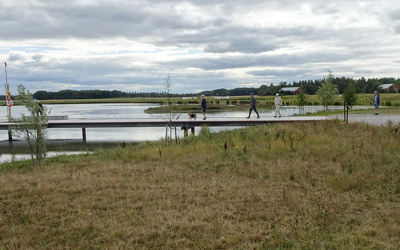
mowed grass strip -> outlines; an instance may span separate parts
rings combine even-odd
[[[48,159],[42,166],[30,166],[26,163],[2,164],[0,174],[0,248],[10,249],[37,248],[51,249],[60,248],[89,249],[148,249],[227,248],[250,249],[281,248],[387,248],[396,249],[400,244],[400,131],[392,125],[378,127],[361,124],[342,124],[336,121],[311,123],[260,126],[211,134],[205,127],[199,136],[182,139],[179,145],[164,147],[162,142],[145,144],[138,146],[99,151],[91,155],[63,156]]]

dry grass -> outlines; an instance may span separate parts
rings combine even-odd
[[[144,145],[139,147],[100,151],[92,155],[60,157],[48,160],[43,166],[29,167],[23,162],[19,166],[4,164],[0,173],[0,249],[46,248],[103,249],[175,249],[190,248],[205,249],[321,248],[397,248],[400,244],[400,153],[400,131],[391,126],[377,127],[360,124],[341,124],[335,121],[317,123],[264,126],[212,134],[204,130],[201,136],[188,138],[179,145],[166,148],[156,145]]]

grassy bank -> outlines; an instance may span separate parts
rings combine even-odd
[[[40,100],[41,103],[46,104],[85,104],[108,103],[147,103],[160,104],[160,107],[150,108],[145,111],[148,113],[183,112],[198,112],[200,109],[201,98],[191,99],[185,99],[176,97],[174,98],[118,98],[96,99],[76,99],[54,100]],[[214,97],[207,97],[208,112],[216,112],[234,110],[246,110],[249,106],[249,96],[233,96],[228,99],[217,99]],[[382,106],[393,107],[400,107],[400,95],[392,93],[382,93],[381,96],[382,102]],[[257,107],[262,108],[270,108],[274,106],[274,96],[257,96]],[[356,105],[372,105],[373,94],[357,94],[358,100]],[[297,96],[290,95],[286,96],[282,96],[283,104],[287,106],[297,106]],[[318,105],[322,104],[316,95],[307,95],[307,106]],[[334,105],[342,106],[343,102],[341,97],[337,96],[334,102]],[[5,102],[0,100],[0,105],[4,106]],[[18,105],[18,101],[16,100],[14,105]],[[166,105],[170,103],[170,108]]]
[[[194,248],[205,249],[225,248],[250,249],[299,248],[356,249],[365,248],[396,249],[400,244],[400,153],[400,131],[394,127],[378,127],[361,124],[341,124],[335,120],[316,123],[261,126],[212,134],[204,128],[200,136],[187,138],[179,144],[166,148],[160,143],[98,151],[92,155],[66,156],[49,159],[43,166],[29,166],[27,162],[0,165],[0,249],[18,248],[131,249],[151,248],[158,249],[175,249]]]
[[[382,114],[399,114],[400,116],[400,107],[398,106],[385,106],[379,108],[379,113]],[[342,108],[341,110],[329,111],[321,111],[314,113],[307,114],[308,116],[312,116],[341,115],[343,116],[344,112]],[[375,110],[373,107],[366,109],[349,109],[348,113],[351,115],[352,114],[370,114],[370,115],[375,113]]]
[[[175,97],[177,98],[117,98],[99,99],[59,100],[41,100],[42,103],[49,104],[54,104],[93,103],[151,103],[168,104],[169,101],[173,104],[184,105],[200,105],[201,101],[201,98],[193,99],[186,99]],[[248,105],[250,100],[248,96],[231,96],[228,100],[222,99],[215,99],[215,97],[207,97],[208,104],[215,105],[237,105],[239,104]],[[400,106],[400,95],[393,93],[381,93],[382,105],[387,106]],[[356,105],[372,105],[373,94],[357,94],[358,99]],[[269,106],[273,105],[275,96],[257,96],[258,105],[263,106]],[[282,98],[284,105],[297,105],[297,96],[290,95],[286,96],[282,96]],[[307,95],[307,105],[321,105],[320,101],[316,95]],[[337,96],[335,100],[335,105],[342,105],[343,102],[341,97]]]

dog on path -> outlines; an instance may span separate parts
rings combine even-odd
[[[189,112],[188,114],[189,120],[196,120],[197,116],[195,113]]]

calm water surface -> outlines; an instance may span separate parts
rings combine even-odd
[[[81,128],[72,128],[70,129],[47,129],[47,137],[49,156],[60,154],[75,154],[83,152],[93,151],[98,148],[112,147],[122,143],[135,143],[145,141],[153,141],[161,139],[165,136],[165,128],[86,128],[87,139],[86,143],[82,143],[82,132]],[[140,119],[155,118],[163,119],[163,115],[147,114],[144,112],[147,108],[160,106],[155,104],[121,104],[74,104],[44,105],[49,116],[68,116],[68,119],[132,119],[136,118]],[[7,131],[0,131],[0,163],[3,162],[30,158],[28,150],[24,138],[14,133],[13,136],[14,141],[9,144]],[[248,114],[248,110],[241,111],[211,113],[207,114],[207,120],[230,118],[245,118]],[[290,106],[286,106],[281,109],[282,116],[291,116],[299,112],[298,107]],[[12,110],[13,117],[18,117],[22,114],[28,114],[27,110],[21,106],[15,106]],[[259,109],[260,117],[272,117],[274,114],[274,110]],[[305,111],[312,113],[322,110],[322,106],[305,107]],[[0,121],[6,121],[6,107],[0,106]],[[182,120],[188,120],[187,113],[181,113],[179,119]],[[210,128],[211,131],[216,131],[233,128]],[[183,131],[177,129],[178,137],[183,137]],[[342,107],[333,107],[330,109],[342,109]],[[198,113],[198,119],[201,119],[202,115]],[[196,134],[198,134],[200,128],[196,128]]]

